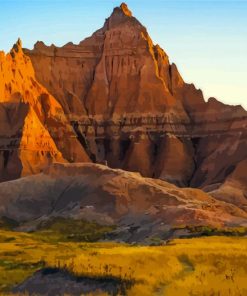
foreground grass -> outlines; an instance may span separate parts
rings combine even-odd
[[[243,237],[210,237],[176,240],[171,241],[168,245],[155,247],[133,246],[111,243],[87,243],[46,241],[41,237],[34,234],[19,233],[8,231],[0,231],[0,290],[5,296],[15,284],[20,283],[39,269],[46,266],[55,267],[67,270],[75,275],[102,278],[114,278],[134,283],[128,290],[128,295],[169,295],[173,296],[194,295],[227,295],[247,295],[247,239]]]

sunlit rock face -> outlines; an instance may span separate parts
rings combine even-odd
[[[36,81],[33,67],[29,57],[24,54],[22,50],[21,42],[19,39],[8,54],[0,52],[0,181],[12,179],[31,174],[38,173],[45,167],[54,161],[64,162],[77,160],[80,161],[85,161],[89,159],[79,142],[61,106],[57,101],[41,84]]]
[[[213,98],[205,102],[202,92],[193,85],[185,83],[175,64],[170,64],[168,56],[158,45],[154,45],[146,29],[133,15],[124,2],[120,7],[116,7],[110,17],[106,19],[103,27],[77,45],[69,43],[61,47],[47,46],[42,42],[37,42],[32,50],[24,51],[31,59],[35,72],[36,79],[54,96],[71,122],[78,137],[93,161],[106,163],[111,167],[140,172],[144,176],[159,178],[183,186],[206,187],[213,184],[222,184],[240,162],[247,158],[246,123],[246,112],[241,106],[233,107],[222,104]]]

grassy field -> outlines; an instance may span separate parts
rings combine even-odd
[[[166,246],[134,246],[112,243],[86,243],[50,240],[44,239],[42,235],[22,233],[0,230],[0,295],[7,295],[13,286],[21,282],[38,270],[44,267],[56,267],[67,270],[75,275],[106,279],[115,278],[125,283],[129,283],[127,295],[166,295],[170,296],[203,295],[208,296],[247,295],[247,238],[233,237],[209,237],[171,240]]]

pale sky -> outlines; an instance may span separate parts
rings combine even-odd
[[[139,0],[125,0],[133,14],[147,27],[150,35],[154,42],[159,44],[168,54],[171,62],[175,62],[185,81],[194,83],[198,88],[202,89],[206,99],[211,96],[229,104],[241,104],[247,109],[247,0],[237,1],[220,1],[196,0],[192,1],[182,0],[159,1]],[[37,39],[49,44],[53,43],[60,46],[70,41],[76,43],[88,36],[103,25],[105,18],[110,15],[114,7],[120,5],[122,1],[110,0],[0,0],[0,49],[7,52],[19,36],[23,40],[23,47],[32,48]]]

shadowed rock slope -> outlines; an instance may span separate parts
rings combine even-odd
[[[230,175],[238,166],[241,161],[246,169],[247,149],[246,131],[247,113],[240,105],[236,107],[225,105],[212,98],[206,103],[200,90],[196,89],[194,85],[185,83],[175,64],[171,64],[167,55],[159,45],[154,45],[146,29],[132,14],[124,2],[120,7],[116,7],[110,17],[106,19],[103,27],[77,45],[69,43],[61,47],[47,46],[42,42],[37,42],[32,50],[25,49],[25,53],[31,58],[37,79],[59,102],[72,123],[77,134],[92,160],[99,162],[107,162],[110,167],[140,172],[144,176],[163,179],[178,185],[205,188],[210,185],[222,184]]]

